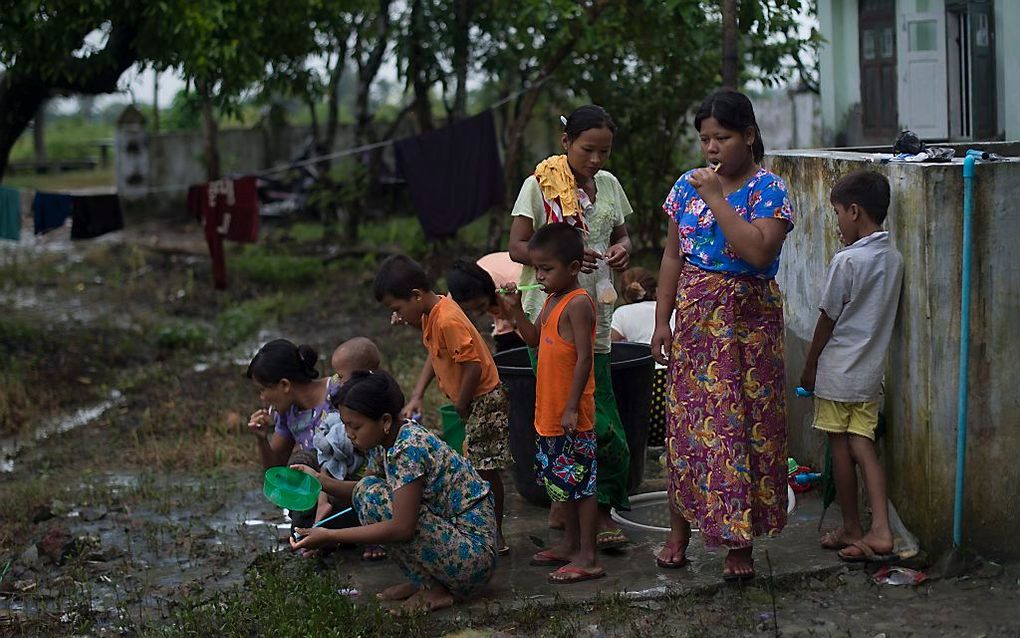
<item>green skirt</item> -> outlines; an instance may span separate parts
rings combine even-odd
[[[629,510],[628,484],[630,464],[630,454],[623,425],[619,413],[612,385],[610,362],[612,356],[608,353],[595,353],[594,358],[595,386],[595,431],[597,439],[597,454],[596,489],[598,504],[622,510]],[[528,348],[533,369],[537,364],[537,350]]]

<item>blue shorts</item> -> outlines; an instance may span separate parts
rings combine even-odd
[[[551,500],[555,502],[575,501],[594,496],[596,492],[596,478],[597,464],[596,457],[597,439],[594,429],[557,436],[539,436],[536,458],[539,468],[538,483],[544,486]]]

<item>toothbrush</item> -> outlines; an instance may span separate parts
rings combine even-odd
[[[314,528],[319,527],[330,521],[350,512],[353,510],[353,507],[349,507],[344,510],[321,520],[312,526]],[[303,537],[295,531],[293,535],[296,541],[300,541]]]
[[[541,284],[530,284],[517,287],[517,291],[524,291],[537,290],[543,287]],[[508,289],[504,288],[500,288],[496,291],[501,294],[508,294]]]

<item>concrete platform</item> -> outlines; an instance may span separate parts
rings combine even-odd
[[[657,598],[672,593],[711,590],[723,585],[722,574],[724,552],[708,552],[695,532],[688,553],[691,563],[684,568],[672,570],[657,568],[654,556],[665,540],[667,534],[624,529],[632,544],[623,549],[603,552],[602,557],[607,576],[597,580],[568,585],[550,584],[546,578],[553,568],[528,565],[532,555],[540,549],[533,537],[550,546],[557,540],[560,532],[547,528],[547,509],[528,504],[516,494],[510,483],[507,490],[505,532],[513,551],[500,559],[493,580],[465,606],[471,609],[494,603],[512,607],[524,603],[580,602],[601,595],[620,594],[636,600]],[[811,492],[802,496],[785,529],[777,538],[760,540],[755,544],[754,557],[758,578],[768,578],[770,559],[774,578],[783,579],[804,574],[815,574],[838,570],[843,566],[833,552],[819,548],[817,525],[822,510],[820,498]],[[402,574],[392,562],[364,563],[358,560],[361,551],[344,556],[341,571],[346,571],[349,564],[352,584],[366,597],[402,580]],[[826,527],[838,525],[838,511],[829,513]]]

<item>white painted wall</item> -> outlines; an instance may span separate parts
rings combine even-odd
[[[818,0],[818,18],[820,31],[827,40],[819,49],[821,134],[823,144],[832,146],[838,133],[846,134],[848,126],[847,118],[853,108],[860,103],[860,86],[857,0]],[[994,0],[998,120],[999,129],[1007,140],[1020,140],[1020,0]],[[902,13],[902,8],[912,8],[913,3],[898,0],[897,13]],[[904,35],[898,32],[898,39]]]
[[[1020,63],[1020,3],[1016,0],[995,0],[995,35],[997,82],[998,114],[999,129],[1004,131],[1006,140],[1020,140]]]

